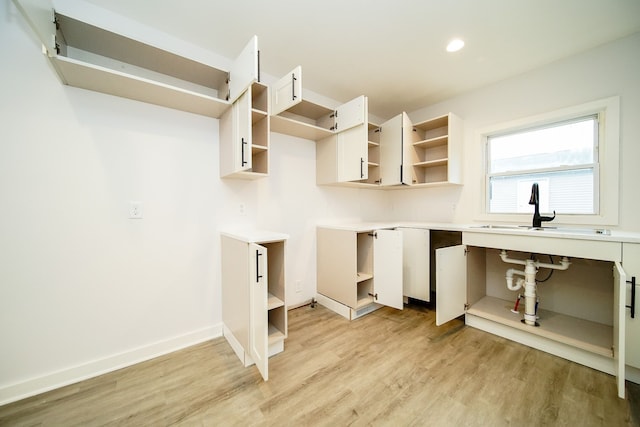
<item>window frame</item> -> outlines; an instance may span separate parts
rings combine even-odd
[[[483,129],[479,131],[479,139],[482,145],[482,172],[484,176],[483,183],[481,212],[477,220],[495,222],[514,222],[525,224],[531,222],[531,214],[515,213],[489,213],[489,166],[488,137],[501,134],[520,131],[547,126],[559,122],[568,121],[590,115],[598,115],[597,158],[597,166],[594,170],[595,177],[594,192],[596,214],[558,214],[554,223],[573,225],[619,225],[619,128],[620,102],[619,97],[615,96],[537,115],[494,125]]]

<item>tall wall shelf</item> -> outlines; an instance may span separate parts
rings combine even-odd
[[[232,107],[223,114],[220,120],[220,177],[225,178],[258,179],[268,176],[269,170],[270,121],[269,116],[269,87],[259,82],[254,82],[240,98],[233,103]]]
[[[461,167],[462,124],[460,119],[450,112],[449,114],[421,122],[413,125],[412,157],[411,162],[413,182],[411,184],[417,186],[423,186],[449,184],[462,184]]]

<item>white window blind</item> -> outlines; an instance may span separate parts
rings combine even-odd
[[[540,211],[562,214],[593,215],[598,214],[598,189],[599,175],[598,152],[599,114],[593,114],[511,132],[503,132],[487,136],[487,192],[489,213],[526,213],[533,212],[533,206],[528,204],[532,183],[538,182],[540,190]]]

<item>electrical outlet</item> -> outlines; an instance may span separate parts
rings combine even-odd
[[[295,289],[296,293],[301,293],[302,289],[301,285],[301,281],[300,280],[296,280],[295,283]]]
[[[239,205],[239,209],[238,211],[240,216],[246,216],[246,205],[244,203],[240,203]]]
[[[142,219],[143,217],[143,203],[139,201],[130,201],[129,204],[129,219]]]

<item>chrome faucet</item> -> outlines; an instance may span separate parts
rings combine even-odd
[[[541,216],[539,210],[539,188],[538,183],[533,183],[532,188],[531,196],[529,202],[530,205],[535,205],[534,215],[533,217],[532,226],[535,228],[540,228],[543,221],[545,222],[554,220],[556,215],[554,209],[553,213],[553,217]]]

